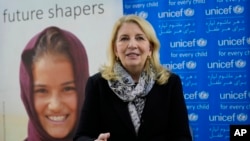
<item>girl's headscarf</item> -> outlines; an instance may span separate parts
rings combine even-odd
[[[27,44],[23,51],[21,56],[20,73],[20,78],[21,98],[25,107],[27,113],[29,117],[28,128],[28,135],[26,140],[29,141],[68,141],[72,140],[79,121],[80,113],[82,105],[84,101],[85,90],[85,86],[87,79],[89,76],[88,60],[86,52],[84,47],[80,40],[74,35],[68,31],[55,27],[48,27],[41,32],[34,36]],[[34,54],[37,44],[40,39],[45,33],[51,29],[57,30],[65,38],[69,45],[69,54],[71,58],[76,86],[77,94],[77,108],[78,115],[76,120],[75,127],[69,135],[63,139],[59,139],[53,138],[47,134],[47,133],[42,127],[37,114],[34,107],[33,84],[32,72],[31,68],[32,62],[32,57]]]

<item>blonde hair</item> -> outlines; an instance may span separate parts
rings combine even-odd
[[[145,70],[149,73],[151,73],[147,71],[149,71],[150,63],[153,68],[156,74],[156,82],[159,84],[166,84],[170,75],[170,71],[169,71],[163,67],[160,63],[159,57],[159,53],[160,43],[156,35],[155,31],[150,23],[144,19],[138,16],[134,15],[125,15],[120,18],[114,25],[111,35],[111,37],[108,48],[108,64],[102,66],[100,69],[103,78],[107,80],[117,80],[118,78],[117,74],[115,74],[114,69],[114,64],[116,63],[117,59],[115,55],[114,49],[116,40],[117,38],[117,33],[120,28],[123,24],[124,23],[134,23],[138,25],[145,34],[150,43],[150,44],[152,51],[152,56],[148,57],[147,61],[145,65]]]

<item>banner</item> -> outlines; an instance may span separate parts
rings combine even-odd
[[[145,18],[152,23],[156,31],[158,37],[161,43],[160,58],[161,62],[166,68],[170,69],[181,77],[184,90],[184,94],[189,114],[190,125],[193,133],[193,137],[195,141],[229,141],[230,129],[230,125],[239,125],[250,124],[250,55],[250,20],[249,16],[250,10],[250,0],[155,0],[130,0],[123,2],[123,10],[124,14],[135,14]]]
[[[0,67],[1,65],[0,74],[0,141],[17,141],[24,140],[27,135],[27,124],[28,118],[24,107],[21,101],[19,81],[19,70],[21,55],[21,53],[28,41],[36,34],[49,26],[55,26],[71,32],[79,38],[85,47],[87,52],[90,75],[91,75],[97,72],[100,65],[104,63],[106,59],[106,50],[111,32],[114,23],[122,14],[122,0],[111,0],[107,1],[97,0],[70,0],[72,1],[64,0],[44,0],[40,1],[32,0],[10,0],[8,1],[0,0]]]

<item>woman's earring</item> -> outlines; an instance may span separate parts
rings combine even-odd
[[[117,55],[116,57],[116,61],[119,61],[119,57]]]
[[[151,56],[148,55],[147,58],[149,61],[151,58]]]

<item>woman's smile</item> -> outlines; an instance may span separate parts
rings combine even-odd
[[[47,116],[45,117],[54,122],[62,122],[66,121],[69,115],[63,115],[59,116]]]

